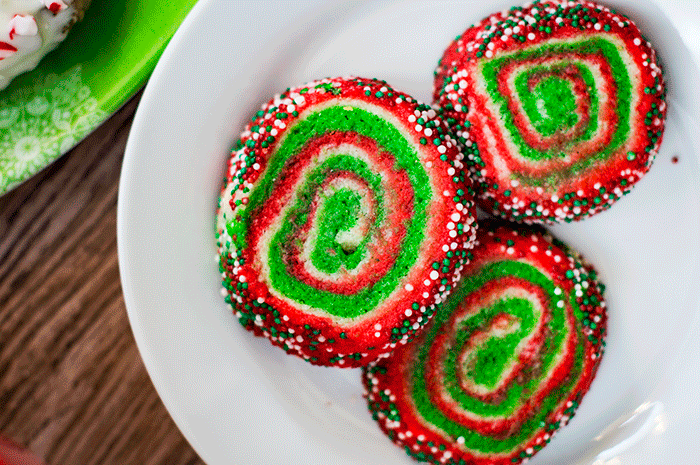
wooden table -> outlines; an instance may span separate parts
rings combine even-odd
[[[133,338],[124,305],[118,270],[116,230],[116,210],[119,175],[126,141],[138,100],[138,95],[68,154],[14,190],[0,197],[0,432],[29,448],[51,465],[130,464],[199,464],[203,463],[180,433],[165,409],[146,372]]]

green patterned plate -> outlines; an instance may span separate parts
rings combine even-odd
[[[130,98],[145,82],[170,38],[197,0],[172,0],[165,2],[146,0],[125,0],[118,2],[103,0],[93,0],[82,22],[76,25],[62,44],[42,60],[37,68],[16,78],[8,87],[0,92],[0,195],[11,189],[71,149]]]

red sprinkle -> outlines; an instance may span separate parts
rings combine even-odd
[[[14,35],[16,34],[16,30],[14,26],[10,29],[9,34],[10,41],[14,39]],[[20,15],[15,14],[12,19],[13,19],[19,16]]]
[[[49,4],[48,8],[53,14],[57,14],[62,8],[61,4],[57,2],[51,2],[53,3]]]
[[[17,48],[16,48],[12,45],[8,43],[0,41],[0,51],[17,52]]]

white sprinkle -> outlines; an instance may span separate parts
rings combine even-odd
[[[374,327],[377,331],[381,330],[382,326],[381,324],[377,323]]]
[[[435,280],[439,277],[439,273],[435,270],[432,270],[430,274],[430,278],[431,280]]]
[[[412,311],[409,309],[408,309],[404,311],[405,315],[405,316],[410,317],[412,315]]]

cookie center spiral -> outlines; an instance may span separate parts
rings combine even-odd
[[[280,298],[299,304],[308,311],[320,311],[334,316],[350,318],[368,313],[395,290],[419,257],[426,233],[427,213],[432,197],[430,182],[413,144],[389,116],[348,103],[341,105],[333,105],[310,112],[289,128],[270,160],[262,180],[251,193],[246,211],[251,213],[249,231],[257,231],[239,239],[249,240],[255,255],[251,258],[268,276],[270,290]]]
[[[626,67],[631,60],[614,37],[575,38],[542,44],[483,61],[479,66],[478,76],[488,98],[477,105],[493,106],[493,113],[500,116],[500,127],[491,122],[492,132],[503,134],[505,147],[510,146],[519,156],[510,162],[514,171],[528,172],[517,168],[524,162],[535,162],[540,176],[548,176],[560,171],[577,173],[598,161],[604,160],[618,152],[628,138],[630,117],[633,106],[631,91],[635,84]]]

